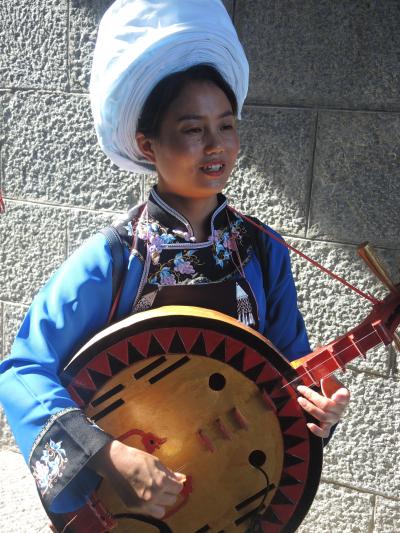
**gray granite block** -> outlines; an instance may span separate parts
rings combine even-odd
[[[364,493],[332,484],[321,482],[315,498],[310,510],[302,524],[297,531],[299,533],[331,533],[335,532],[358,533],[366,533],[372,520],[373,508],[373,495]]]
[[[292,252],[291,254],[292,266],[298,292],[299,306],[303,314],[309,335],[311,344],[314,348],[323,345],[340,336],[361,323],[372,310],[372,304],[368,301],[325,274],[315,267]],[[288,242],[313,259],[340,276],[360,290],[379,299],[385,296],[387,291],[358,256],[356,247],[303,240],[295,240],[289,239]],[[352,361],[351,366],[359,370],[380,374],[384,377],[388,375],[392,357],[387,349],[381,345],[369,351],[365,360],[360,357]],[[396,266],[400,263],[400,252],[395,252],[388,250],[376,250],[387,266],[389,272],[394,274]],[[341,380],[341,375],[338,371],[337,375]]]
[[[43,2],[36,0],[29,2],[25,0],[14,0],[0,3],[0,48],[1,52],[0,69],[0,87],[7,87],[53,89],[65,89],[68,83],[67,68],[67,52],[66,43],[68,27],[67,1],[47,0]]]
[[[87,91],[89,85],[92,57],[97,36],[98,26],[102,16],[110,5],[113,3],[112,0],[97,0],[89,2],[85,0],[72,0],[70,7],[70,53],[71,59],[70,66],[71,74],[70,72],[71,85],[74,90],[81,91]]]
[[[1,503],[0,526],[0,531],[7,533],[50,533],[49,525],[49,520],[40,502],[35,483],[33,478],[21,454],[10,451],[0,451],[0,499]]]
[[[399,110],[400,57],[398,51],[400,44],[400,35],[398,28],[400,21],[400,5],[398,1],[372,2],[365,0],[355,0],[351,2],[333,2],[329,0],[311,0],[307,2],[251,0],[236,0],[235,22],[251,66],[249,101],[277,105],[290,105]]]
[[[33,296],[65,258],[66,243],[65,239],[66,229],[66,215],[64,211],[51,207],[8,201],[6,214],[0,216],[0,238],[2,254],[2,260],[0,264],[0,278],[2,282],[0,288],[0,299],[8,301],[29,304]]]
[[[143,201],[146,201],[148,197],[150,191],[153,186],[156,185],[157,181],[157,176],[154,174],[150,175],[144,175],[143,178]]]
[[[396,498],[396,500],[391,500],[377,496],[376,500],[375,519],[375,527],[374,531],[377,533],[397,533],[400,529],[400,508],[399,489],[392,496]]]
[[[87,239],[101,229],[111,224],[111,223],[117,216],[117,214],[109,213],[101,213],[93,211],[82,211],[74,209],[68,213],[68,221],[67,225],[68,229],[68,239],[67,254],[69,255],[74,251]]]
[[[0,405],[0,453],[4,450],[12,450],[17,451],[19,450],[12,433],[1,404]],[[1,527],[0,530],[1,532]]]
[[[323,112],[319,116],[311,205],[309,237],[350,242],[370,241],[378,245],[396,248],[400,248],[400,215],[399,211],[400,193],[399,165],[400,153],[400,114],[379,113]]]
[[[140,177],[132,173],[122,172],[103,154],[98,145],[93,125],[89,102],[85,95],[58,94],[43,94],[31,92],[24,92],[4,97],[4,108],[5,132],[7,140],[3,148],[4,185],[5,193],[13,198],[32,199],[55,203],[79,206],[83,206],[87,208],[124,210],[128,205],[136,203],[140,195]]]
[[[374,376],[364,373],[350,371],[342,377],[351,392],[352,397],[350,404],[331,441],[325,449],[323,476],[326,481],[344,483],[366,490],[379,492],[390,497],[397,495],[400,484],[400,475],[398,445],[399,426],[398,409],[400,398],[400,383],[399,379],[386,378]]]
[[[227,11],[231,17],[232,18],[233,18],[234,12],[234,0],[223,0],[223,3]]]
[[[2,163],[1,165],[2,146],[6,137],[5,126],[5,122],[4,111],[6,104],[7,106],[11,97],[11,93],[6,91],[0,91],[0,183],[2,183]]]
[[[4,307],[3,306],[3,302],[0,301],[0,361],[4,356],[4,351],[5,353],[4,344],[4,326],[3,311]]]
[[[5,302],[3,303],[4,315],[4,348],[3,355],[6,356],[10,353],[11,346],[27,310],[27,306],[12,304]]]
[[[251,106],[244,109],[243,119],[239,124],[239,131],[241,139],[241,148],[237,164],[226,190],[229,199],[236,207],[246,213],[258,216],[261,220],[279,231],[303,236],[305,232],[315,129],[315,113],[307,110],[294,110],[272,109]]]

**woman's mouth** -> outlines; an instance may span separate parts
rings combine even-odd
[[[200,168],[201,171],[206,174],[213,177],[217,177],[223,174],[225,168],[225,164],[221,163],[215,163],[211,164],[208,164],[201,167]]]

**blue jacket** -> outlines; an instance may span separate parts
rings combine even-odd
[[[112,300],[112,278],[113,260],[109,244],[102,233],[98,233],[82,245],[58,270],[36,296],[18,332],[9,357],[0,363],[0,398],[17,442],[35,477],[44,505],[53,512],[66,512],[80,508],[99,482],[99,477],[85,465],[92,456],[112,438],[95,425],[79,409],[59,380],[59,372],[82,345],[106,325]],[[186,282],[205,283],[238,275],[230,260],[229,233],[235,232],[245,276],[256,298],[259,317],[259,331],[269,338],[290,361],[311,352],[303,320],[298,310],[296,293],[287,249],[265,234],[257,237],[261,245],[255,254],[255,243],[247,224],[230,212],[228,227],[226,199],[219,194],[219,205],[210,220],[210,240],[205,243],[196,243],[189,223],[178,213],[166,205],[153,189],[147,204],[146,217],[137,228],[137,246],[132,250],[133,237],[132,215],[119,225],[125,245],[126,275],[116,317],[120,319],[130,314],[139,289],[144,282],[157,284]],[[150,253],[151,261],[143,256]]]

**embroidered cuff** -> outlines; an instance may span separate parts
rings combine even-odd
[[[68,512],[76,509],[83,505],[90,494],[97,486],[101,478],[86,466],[89,459],[108,443],[112,441],[113,437],[104,432],[79,409],[75,408],[67,408],[52,416],[44,427],[34,443],[29,461],[30,467],[37,484],[38,490],[45,508],[53,512]]]

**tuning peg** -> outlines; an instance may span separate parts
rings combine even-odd
[[[358,254],[364,261],[370,269],[375,275],[383,284],[387,288],[392,292],[400,292],[398,286],[395,285],[391,279],[389,274],[380,259],[371,245],[367,242],[361,244],[358,248]]]
[[[374,274],[390,292],[400,293],[400,285],[396,285],[391,279],[389,274],[380,259],[371,245],[367,242],[361,244],[358,248],[358,254]],[[394,333],[393,342],[396,348],[400,352],[400,336],[396,333]]]

